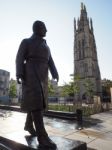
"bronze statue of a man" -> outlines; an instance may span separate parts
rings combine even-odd
[[[58,73],[51,55],[50,50],[44,38],[46,35],[47,30],[45,24],[41,21],[35,21],[33,25],[33,35],[29,38],[23,39],[18,50],[16,58],[16,73],[17,81],[20,85],[22,82],[22,94],[21,109],[26,112],[27,112],[27,117],[24,129],[28,131],[33,135],[36,135],[40,146],[55,148],[56,144],[49,138],[44,126],[43,119],[43,111],[46,107],[45,100],[46,87],[48,75],[48,69],[50,70],[52,77],[58,81],[59,78]],[[33,124],[34,122],[35,128],[34,130]]]

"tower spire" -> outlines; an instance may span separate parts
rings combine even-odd
[[[84,10],[86,13],[86,6],[84,4],[83,8],[84,6]]]
[[[83,31],[85,27],[85,25],[89,26],[89,22],[87,16],[86,7],[82,2],[81,4],[81,9],[80,18],[78,22],[78,27],[79,31]]]
[[[76,19],[74,17],[74,32],[76,32]]]

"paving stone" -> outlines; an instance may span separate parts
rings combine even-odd
[[[74,134],[67,135],[66,138],[74,140],[78,140],[88,143],[95,139],[94,137],[87,137],[89,136],[85,134],[85,135],[78,133],[72,133]]]
[[[88,143],[88,147],[93,148],[99,150],[112,150],[112,141],[107,141],[106,139],[106,141],[102,139],[98,139],[96,140],[91,141],[93,142]]]
[[[46,150],[46,148],[38,148],[38,143],[36,139],[36,137],[27,136],[26,139],[28,145],[24,145],[20,143],[4,138],[5,137],[0,137],[0,141],[1,145],[0,146],[5,148],[5,150],[36,150],[34,149],[39,150]],[[55,149],[56,150],[87,150],[87,147],[86,143],[80,141],[72,140],[60,137],[52,136],[53,137],[49,137],[54,141],[55,141],[56,145],[57,145],[57,149]],[[54,150],[54,149],[48,149],[47,147],[47,150]]]

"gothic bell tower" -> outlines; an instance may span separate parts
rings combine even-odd
[[[99,67],[98,63],[97,52],[96,44],[94,34],[92,19],[87,17],[87,13],[85,5],[82,2],[81,4],[81,8],[80,19],[79,17],[77,21],[74,18],[74,75],[78,75],[80,76],[79,87],[80,85],[79,98],[82,99],[83,99],[84,94],[85,96],[86,90],[84,86],[84,83],[86,79],[89,79],[93,85],[94,95],[100,95],[101,93],[101,79]],[[76,24],[77,22],[77,26]]]

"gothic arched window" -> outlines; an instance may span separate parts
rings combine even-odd
[[[78,47],[80,51],[81,45],[80,41],[79,40],[78,43]]]

